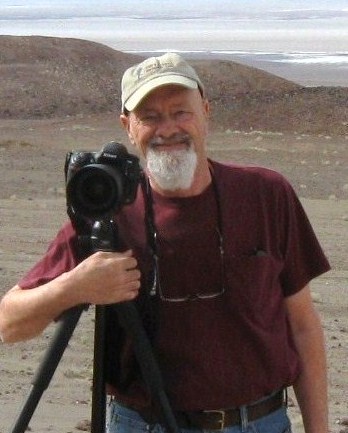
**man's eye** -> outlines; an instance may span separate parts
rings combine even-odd
[[[153,123],[157,121],[158,120],[158,116],[154,114],[149,114],[142,116],[140,119],[142,123]]]
[[[175,113],[175,119],[178,121],[187,121],[191,119],[192,117],[192,113],[188,111],[180,110]]]

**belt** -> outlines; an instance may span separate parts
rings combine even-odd
[[[236,425],[241,425],[242,422],[241,413],[242,408],[230,408],[232,409],[207,410],[201,411],[184,412],[178,411],[173,413],[175,417],[179,428],[188,429],[213,430],[223,430],[224,428]],[[249,421],[254,421],[271,413],[281,408],[284,404],[284,400],[283,389],[269,397],[247,406],[243,407],[245,415]],[[158,422],[158,417],[152,409],[137,409],[138,414],[142,417],[145,422],[149,424],[154,424]]]

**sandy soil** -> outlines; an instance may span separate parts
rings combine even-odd
[[[348,432],[348,294],[347,290],[348,272],[347,252],[348,238],[348,178],[347,174],[348,148],[348,137],[289,135],[253,131],[247,134],[229,130],[212,134],[209,146],[210,154],[216,158],[264,165],[280,171],[288,177],[300,196],[334,270],[312,282],[313,296],[324,325],[328,355],[330,388],[330,428],[332,432]],[[118,130],[116,117],[101,116],[32,121],[0,120],[0,207],[1,211],[0,276],[0,294],[16,283],[19,278],[43,253],[49,241],[66,218],[63,168],[66,152],[76,148],[95,150],[111,139],[125,140],[123,133]],[[93,338],[94,312],[92,307],[82,317],[54,377],[42,398],[30,424],[30,432],[74,433],[88,428],[83,421],[89,419],[91,407],[91,382],[93,358]],[[9,432],[20,411],[36,371],[51,340],[54,329],[53,324],[38,338],[31,341],[9,345],[0,344],[0,433]],[[292,397],[290,410],[295,432],[302,433],[300,414]]]

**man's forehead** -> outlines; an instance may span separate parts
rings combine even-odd
[[[166,102],[174,104],[178,104],[187,100],[193,97],[195,93],[199,93],[198,89],[189,89],[179,85],[170,84],[156,88],[145,97],[138,106],[137,109],[140,109],[146,107],[155,102],[164,100]]]

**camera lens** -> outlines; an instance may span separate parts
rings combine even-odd
[[[93,178],[91,183],[90,179],[86,181],[84,187],[83,185],[84,191],[84,201],[91,204],[93,206],[98,207],[103,206],[106,202],[107,204],[110,188],[114,185],[110,185],[109,178],[106,178],[104,175],[96,174]]]
[[[109,166],[101,164],[91,164],[84,167],[75,174],[68,184],[67,192],[72,206],[75,210],[89,217],[95,217],[102,216],[117,209],[122,203],[122,190],[123,192],[122,178],[116,170]]]

